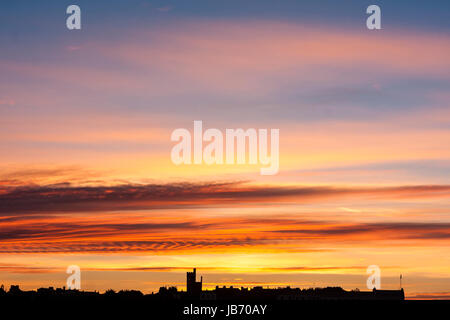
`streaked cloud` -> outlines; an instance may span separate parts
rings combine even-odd
[[[71,186],[70,183],[44,186],[36,186],[4,187],[0,188],[0,214],[27,213],[70,212],[93,211],[104,211],[119,210],[123,211],[153,209],[183,205],[185,206],[242,203],[279,202],[310,203],[338,197],[344,198],[356,196],[368,199],[407,199],[450,198],[450,185],[429,185],[374,187],[292,186],[279,186],[273,185],[261,186],[235,182],[216,183],[185,183],[163,184],[123,184],[112,186],[89,186],[83,187]]]

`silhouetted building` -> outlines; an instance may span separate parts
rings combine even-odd
[[[202,276],[199,283],[196,280],[196,267],[195,269],[194,267],[193,272],[187,272],[186,285],[186,289],[188,294],[191,295],[199,295],[202,291]]]
[[[21,294],[22,292],[22,291],[19,287],[19,285],[11,285],[9,290],[9,294]]]

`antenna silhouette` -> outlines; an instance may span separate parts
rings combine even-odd
[[[400,289],[402,289],[402,274],[400,274]]]

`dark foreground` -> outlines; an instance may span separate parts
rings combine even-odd
[[[450,310],[450,301],[350,301],[244,301],[187,301],[157,301],[140,298],[122,298],[118,297],[97,299],[74,297],[52,297],[28,299],[16,297],[1,297],[0,304],[2,312],[12,311],[17,318],[24,319],[40,317],[53,318],[78,317],[84,319],[98,318],[103,319],[111,318],[132,319],[253,319],[330,319],[334,318],[343,319],[359,319],[370,318],[389,319],[394,316],[403,318],[421,315],[431,319],[448,318]]]

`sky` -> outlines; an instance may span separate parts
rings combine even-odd
[[[380,266],[382,289],[398,289],[401,273],[407,298],[450,298],[450,3],[446,1],[225,1],[13,1],[0,4],[0,283],[31,289],[48,286],[63,287],[66,283],[68,265],[81,266],[83,290],[134,289],[151,292],[166,284],[185,289],[185,271],[196,266],[208,289],[218,285],[292,287],[340,286],[346,289],[366,289],[368,265]],[[202,120],[204,128],[280,129],[280,167],[277,175],[260,176],[260,165],[175,165],[171,160],[171,133],[179,127],[192,131],[194,120]],[[66,29],[66,8],[73,3],[81,7],[82,30]],[[366,29],[366,8],[372,4],[380,5],[382,30]]]

